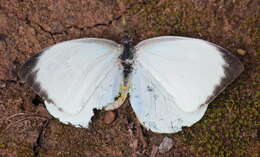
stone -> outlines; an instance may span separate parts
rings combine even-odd
[[[111,111],[107,111],[104,116],[104,121],[106,124],[110,124],[115,120],[116,116],[115,112]]]
[[[169,151],[173,146],[173,144],[174,144],[172,139],[167,137],[165,137],[161,143],[159,147],[159,152],[161,153],[165,153]]]

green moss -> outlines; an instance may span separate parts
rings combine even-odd
[[[259,108],[259,97],[260,93],[257,90],[257,78],[248,79],[249,75],[256,73],[256,64],[249,64],[245,63],[248,67],[243,75],[234,83],[225,90],[215,101],[211,103],[207,112],[201,121],[190,128],[186,128],[182,133],[185,136],[175,135],[185,142],[190,149],[194,152],[195,156],[213,156],[254,156],[256,153],[250,151],[250,148],[257,142],[256,138],[256,134],[259,118],[258,114]],[[141,5],[131,8],[126,14],[130,16],[138,16],[139,20],[142,21],[141,28],[135,27],[137,34],[144,34],[147,32],[153,32],[153,35],[184,35],[195,34],[195,36],[202,35],[208,38],[216,39],[221,36],[224,44],[227,48],[236,50],[240,45],[243,47],[252,47],[259,53],[259,49],[257,45],[257,39],[259,39],[259,28],[255,26],[259,17],[257,16],[250,16],[241,18],[236,16],[232,17],[228,17],[218,16],[219,13],[215,6],[208,6],[204,8],[196,8],[194,3],[175,0],[170,2],[166,0],[161,3],[158,1],[146,1],[145,5]],[[221,6],[225,9],[230,7],[230,9],[240,7],[240,3],[235,6],[231,6]],[[229,22],[238,21],[238,26]],[[220,7],[221,2],[214,1]],[[225,40],[227,37],[230,41]],[[146,38],[152,37],[148,35]],[[236,46],[233,47],[230,43]]]

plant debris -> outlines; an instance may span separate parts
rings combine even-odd
[[[242,56],[244,56],[247,52],[245,50],[241,49],[237,49],[237,53]]]

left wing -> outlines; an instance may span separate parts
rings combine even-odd
[[[65,124],[70,123],[76,126],[88,127],[88,125],[93,115],[93,109],[100,109],[109,104],[114,102],[114,98],[119,94],[119,86],[123,79],[123,73],[118,64],[118,58],[122,51],[122,46],[110,40],[95,38],[84,38],[82,39],[70,40],[56,44],[46,49],[32,57],[23,65],[19,74],[21,79],[23,80],[32,87],[34,91],[44,98],[47,110],[55,117]]]

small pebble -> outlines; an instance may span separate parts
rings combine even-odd
[[[159,147],[159,152],[161,153],[165,153],[169,151],[173,146],[173,140],[171,138],[165,137],[161,143]]]
[[[243,56],[244,55],[247,53],[245,50],[241,49],[237,49],[237,52],[238,54]]]
[[[107,111],[104,116],[104,121],[106,124],[110,124],[115,120],[116,116],[115,112],[111,111]]]

